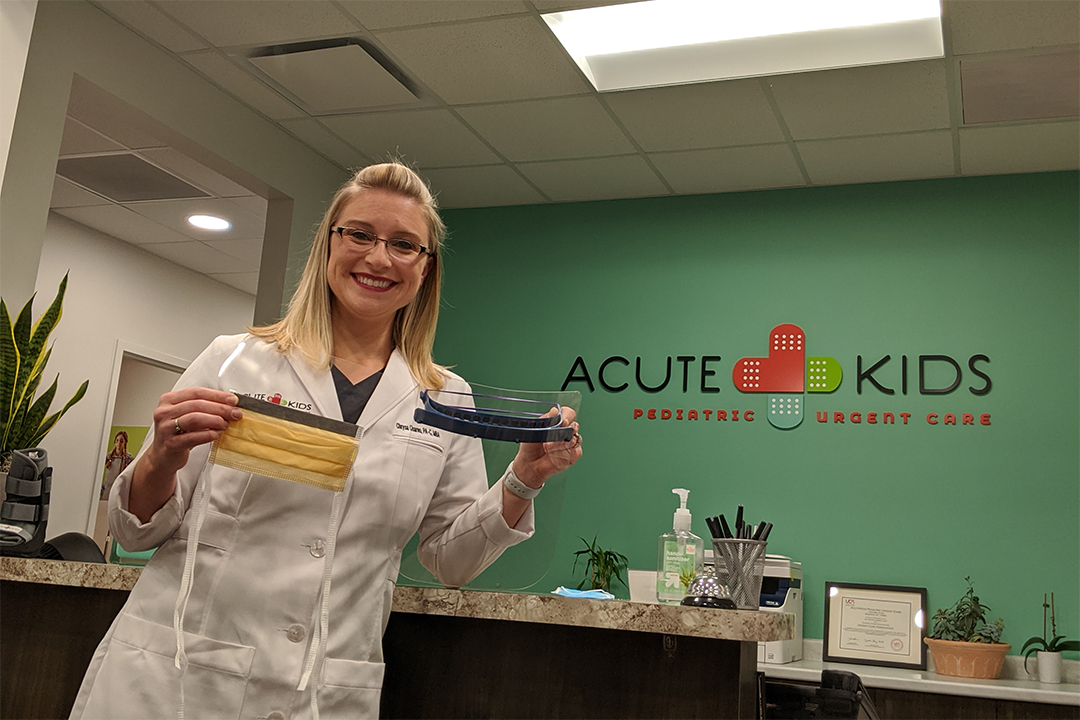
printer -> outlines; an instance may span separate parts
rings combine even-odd
[[[792,662],[803,659],[803,600],[801,563],[780,555],[767,554],[760,597],[760,610],[764,612],[776,612],[789,613],[795,615],[795,635],[793,639],[763,642],[758,643],[758,663],[779,664]]]

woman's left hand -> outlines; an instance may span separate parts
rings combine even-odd
[[[572,427],[575,433],[570,440],[540,443],[522,443],[513,462],[513,471],[520,481],[526,485],[535,488],[541,487],[548,478],[565,470],[575,463],[582,456],[582,439],[577,421],[575,423],[576,412],[570,408],[563,408],[562,425]]]

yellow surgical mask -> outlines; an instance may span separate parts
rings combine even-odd
[[[359,426],[300,411],[238,394],[238,407],[244,411],[243,418],[231,422],[226,432],[214,442],[208,459],[211,463],[269,477],[290,481],[337,492],[342,491],[357,454],[362,430]]]

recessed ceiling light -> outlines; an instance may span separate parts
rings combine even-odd
[[[190,224],[201,229],[217,231],[222,231],[227,230],[231,227],[231,223],[224,219],[214,216],[208,215],[196,214],[188,217],[187,219]]]
[[[541,16],[595,87],[601,91],[709,81],[943,57],[940,0],[673,0],[648,0],[637,2],[547,14]]]

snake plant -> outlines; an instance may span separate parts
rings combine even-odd
[[[12,451],[36,447],[67,411],[85,395],[89,380],[85,381],[61,410],[50,415],[48,413],[57,390],[58,374],[49,388],[35,398],[36,393],[51,353],[48,338],[60,319],[68,279],[66,274],[59,286],[58,293],[50,306],[35,322],[31,321],[33,296],[26,303],[13,324],[5,302],[0,298],[0,467],[7,467]]]

